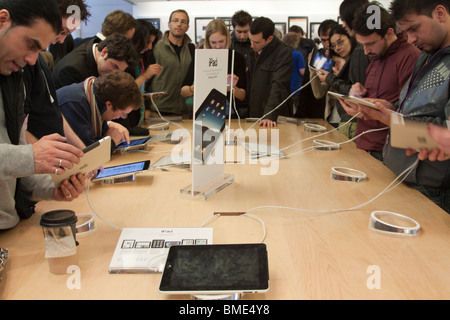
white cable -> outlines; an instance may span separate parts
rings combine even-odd
[[[260,241],[262,243],[263,243],[266,237],[266,227],[264,221],[258,217],[252,214],[250,214],[248,212],[238,215],[232,215],[235,216],[243,216],[259,221],[262,226],[263,231],[263,235]],[[217,219],[222,216],[221,215],[220,213],[215,213],[214,215],[210,217],[201,224],[201,227],[204,227],[208,224],[213,220]]]
[[[351,118],[346,122],[336,128],[333,129],[329,131],[312,136],[298,141],[280,150],[280,151],[284,151],[286,149],[293,147],[293,146],[303,142],[323,136],[338,130],[342,127],[346,125],[351,122],[354,118],[358,116],[360,114],[359,112]]]
[[[317,210],[296,208],[281,206],[262,206],[256,207],[246,211],[246,214],[253,211],[265,209],[280,209],[304,212],[329,213],[333,213],[347,211],[353,211],[361,208],[373,202],[385,193],[391,191],[401,184],[417,165],[419,162],[418,158],[412,165],[405,170],[392,182],[381,192],[370,200],[351,208],[344,209],[322,210]],[[405,176],[402,178],[400,177]]]
[[[96,211],[91,202],[89,198],[89,186],[90,182],[88,178],[86,176],[86,196],[89,206],[95,215],[101,220],[105,223],[111,226],[116,229],[122,230],[122,228],[115,225],[102,218]]]
[[[159,109],[154,101],[153,96],[150,96],[150,99],[152,103],[152,105],[156,110],[161,119],[162,119],[167,122],[175,125],[182,129],[186,129],[183,127],[179,124],[175,122],[169,120],[163,117],[160,112]]]
[[[248,128],[245,130],[248,130],[258,123],[264,118],[272,113],[278,109],[294,95],[310,84],[318,75],[316,75],[307,83],[303,86],[293,92],[283,101],[276,107],[261,117],[256,121]]]

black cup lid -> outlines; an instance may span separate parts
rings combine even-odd
[[[45,213],[41,216],[40,225],[44,227],[60,227],[67,226],[72,224],[76,224],[77,220],[78,220],[76,215],[74,211],[70,210],[54,210],[56,211],[52,211]]]

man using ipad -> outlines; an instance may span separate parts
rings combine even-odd
[[[395,111],[402,114],[405,118],[409,118],[419,121],[441,125],[448,119],[450,108],[450,8],[449,1],[437,0],[422,1],[418,0],[393,0],[390,9],[400,31],[406,33],[409,42],[414,44],[423,51],[417,60],[411,77],[401,92],[399,102],[394,104],[382,99],[371,99],[380,110],[359,106],[365,118],[378,120],[390,126],[391,113]],[[442,161],[432,161],[425,159],[419,162],[413,173],[407,176],[405,182],[421,192],[450,214],[450,160]],[[408,154],[402,149],[392,147],[388,138],[384,151],[384,162],[397,176],[417,160],[417,155]]]
[[[143,101],[142,95],[132,76],[126,72],[122,71],[115,71],[97,78],[91,77],[82,82],[61,88],[57,90],[57,95],[60,109],[69,124],[85,145],[89,145],[97,141],[106,136],[110,136],[113,143],[111,143],[112,150],[122,141],[130,142],[129,133],[126,128],[113,122],[108,124],[108,121],[120,118],[126,118],[129,113],[134,110],[139,109]]]
[[[395,103],[399,98],[400,93],[410,76],[417,58],[421,51],[405,40],[403,36],[398,37],[395,33],[395,23],[386,9],[373,2],[371,2],[359,8],[353,21],[352,28],[356,35],[356,39],[364,48],[365,54],[372,60],[366,70],[366,79],[364,83],[356,82],[350,90],[349,95],[361,98],[381,98]],[[382,151],[385,143],[388,130],[380,130],[359,135],[369,130],[386,128],[386,125],[376,120],[364,119],[360,117],[357,121],[355,136],[359,136],[356,140],[357,147],[367,152],[377,159],[383,161]],[[376,6],[380,12],[379,27],[374,29],[368,22],[372,14],[370,10],[372,6]],[[359,113],[357,109],[348,108],[346,104],[342,104],[348,115],[353,116]]]
[[[64,182],[59,188],[55,189],[53,181],[48,173],[61,174],[73,167],[73,163],[78,163],[83,155],[82,151],[66,143],[64,138],[57,134],[44,137],[32,145],[27,145],[25,140],[23,99],[24,94],[21,69],[27,64],[34,65],[41,49],[46,48],[62,29],[61,16],[54,0],[0,0],[0,152],[2,158],[0,169],[0,230],[14,228],[21,218],[28,218],[34,211],[34,201],[43,200],[54,200],[69,201],[77,197],[83,192],[84,184],[84,176],[74,176]]]

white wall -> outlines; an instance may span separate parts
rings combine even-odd
[[[195,17],[230,17],[237,11],[242,9],[247,11],[253,16],[265,16],[270,18],[275,22],[285,22],[287,25],[289,16],[309,16],[309,22],[320,22],[326,19],[337,19],[339,6],[342,0],[257,0],[237,1],[233,0],[227,1],[162,1],[154,0],[146,2],[143,0],[136,0],[135,5],[131,4],[132,0],[86,0],[86,3],[90,6],[91,16],[87,25],[83,23],[80,30],[74,31],[73,37],[89,37],[96,34],[101,29],[101,25],[106,15],[110,12],[119,9],[131,14],[136,18],[160,18],[162,31],[166,31],[170,13],[177,9],[184,9],[189,13],[191,21],[190,28],[188,34],[194,41],[195,37]],[[391,0],[379,0],[387,9]]]
[[[271,19],[275,22],[285,22],[287,25],[289,16],[309,16],[309,22],[320,22],[326,19],[337,19],[339,14],[339,6],[342,0],[303,0],[241,1],[162,1],[138,2],[133,7],[133,16],[136,18],[161,18],[161,31],[167,30],[167,26],[170,13],[177,9],[185,9],[189,14],[191,22],[188,34],[194,41],[195,37],[195,17],[231,17],[237,11],[242,9],[248,12],[253,16],[265,16]],[[379,2],[388,8],[390,0],[381,0]]]
[[[85,3],[89,6],[89,10],[91,15],[87,24],[83,23],[81,24],[81,28],[77,30],[72,34],[74,38],[80,37],[83,38],[90,37],[96,34],[101,31],[101,26],[103,22],[106,15],[115,10],[121,10],[125,12],[129,13],[133,15],[133,5],[123,0],[85,0]]]

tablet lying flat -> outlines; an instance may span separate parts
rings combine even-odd
[[[87,147],[83,150],[84,156],[80,159],[80,163],[76,165],[70,170],[66,169],[64,174],[58,175],[53,174],[51,175],[56,187],[58,188],[63,180],[67,179],[70,177],[79,173],[86,174],[96,169],[104,164],[110,160],[111,154],[111,138],[108,136],[94,143]]]
[[[160,293],[177,294],[219,294],[242,293],[255,293],[266,292],[269,288],[269,280],[267,250],[265,244],[231,244],[229,245],[200,245],[172,246],[169,251],[159,289]]]
[[[375,104],[360,98],[352,96],[344,95],[330,91],[327,92],[334,97],[339,98],[340,98],[345,101],[356,104],[361,104],[378,110],[378,108]]]
[[[423,148],[431,150],[439,147],[437,145],[434,141],[428,134],[428,124],[423,122],[416,121],[408,119],[404,119],[403,115],[396,113],[391,113],[391,125],[390,134],[391,144],[393,147],[405,149],[413,149],[418,150]]]

